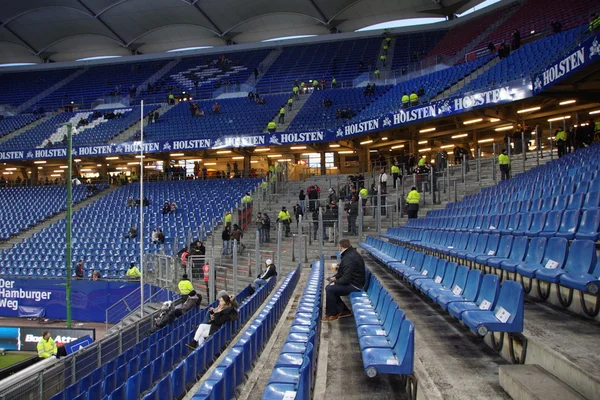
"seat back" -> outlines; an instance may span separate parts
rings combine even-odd
[[[548,212],[544,226],[542,230],[544,232],[557,232],[560,226],[560,222],[562,218],[562,215],[563,211],[559,210],[555,210]]]
[[[594,192],[590,192],[586,194],[583,206],[584,209],[595,209],[599,207],[600,205],[600,192],[596,191]]]
[[[548,240],[544,256],[541,263],[544,267],[547,266],[549,261],[557,262],[556,268],[562,268],[566,257],[568,246],[568,241],[566,238],[558,237],[553,237]]]
[[[502,235],[500,239],[500,241],[498,245],[497,251],[495,254],[498,257],[507,258],[509,257],[513,244],[514,236],[510,235]],[[489,254],[489,252],[485,253]],[[494,254],[490,254],[490,255],[494,255]]]
[[[517,282],[508,280],[503,283],[498,296],[498,300],[493,310],[494,313],[499,320],[506,319],[505,323],[512,325],[511,331],[521,332],[523,329],[523,320],[524,294],[522,286]],[[508,312],[508,316],[504,313]]]
[[[522,261],[526,254],[528,245],[528,238],[524,236],[514,237],[513,244],[509,258],[514,261]]]
[[[458,295],[462,295],[465,290],[467,282],[468,272],[469,274],[469,268],[465,266],[457,266],[453,282],[448,286],[452,290],[454,294]],[[454,292],[456,289],[456,293]]]
[[[405,318],[405,314],[401,309],[400,311],[396,306],[395,310],[392,323],[389,330],[385,329],[389,333],[388,338],[391,345],[392,343],[392,347],[395,347],[401,331],[401,326]]]
[[[486,248],[488,239],[489,239],[489,235],[487,234],[480,234],[479,238],[478,238],[476,246],[473,252],[479,254],[480,254],[484,253]]]
[[[483,310],[491,310],[495,305],[496,301],[498,297],[499,287],[499,277],[494,274],[487,274],[482,277],[481,284],[478,295],[475,302],[478,307]]]
[[[432,278],[433,279],[435,283],[441,284],[442,281],[446,270],[447,262],[445,259],[439,259],[437,265],[437,267],[435,273]]]
[[[580,233],[597,234],[600,227],[600,210],[596,209],[594,210],[587,210],[583,212],[579,226],[577,232]]]
[[[471,233],[473,234],[470,234],[468,242],[466,247],[465,250],[469,252],[473,252],[477,244],[480,234],[476,233]]]
[[[447,288],[451,287],[452,284],[455,278],[457,268],[457,264],[454,262],[448,262],[446,265],[445,271],[442,282],[441,283],[442,286]]]
[[[575,233],[576,230],[579,224],[580,213],[579,209],[575,210],[566,210],[563,214],[558,232],[567,233]]]
[[[531,225],[529,229],[535,232],[542,231],[543,228],[546,220],[547,212],[539,212],[533,214],[533,219]]]
[[[399,337],[394,348],[397,357],[400,362],[399,374],[408,375],[413,373],[414,355],[414,326],[412,322],[408,320],[403,320]]]
[[[547,238],[543,237],[533,237],[529,243],[528,250],[524,260],[525,263],[532,264],[538,264],[542,261],[547,242]]]
[[[578,210],[582,207],[585,197],[585,193],[577,193],[570,195],[568,200],[567,207],[568,210]]]
[[[563,269],[571,273],[582,274],[587,274],[595,267],[597,259],[595,242],[588,240],[576,240],[571,243],[568,256]]]
[[[533,220],[533,214],[531,213],[521,213],[519,219],[519,223],[516,230],[523,231],[529,230]]]
[[[562,195],[555,198],[555,202],[553,208],[555,210],[565,210],[569,199],[569,195]]]

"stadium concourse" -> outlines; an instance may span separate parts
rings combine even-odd
[[[0,399],[195,399],[600,399],[599,313],[600,261],[597,250],[600,233],[600,6],[593,0],[537,0],[484,2],[475,0],[413,1],[408,4],[311,0],[260,3],[145,0],[81,0],[74,4],[58,1],[34,7],[27,2],[7,1],[1,12],[0,63],[0,124],[0,346],[8,355],[6,366],[36,348],[45,331],[58,338],[67,356],[46,358],[21,371],[0,369]],[[434,24],[359,31],[366,24],[422,17],[439,18]],[[328,287],[337,267],[353,278]],[[348,311],[330,298],[345,287],[353,293],[343,297]]]

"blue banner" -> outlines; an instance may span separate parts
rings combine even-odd
[[[65,280],[57,279],[21,279],[0,278],[0,317],[18,317],[20,306],[43,308],[46,318],[64,320],[66,319],[66,287]],[[72,319],[77,321],[104,322],[106,317],[106,309],[140,287],[138,282],[73,280],[72,285]]]
[[[533,76],[533,89],[535,95],[548,88],[559,81],[588,66],[600,58],[600,50],[599,35],[594,35],[583,42],[567,55],[547,66],[544,70]]]
[[[243,147],[271,146],[329,142],[411,124],[462,113],[476,109],[519,100],[532,96],[531,83],[528,78],[507,83],[493,88],[464,94],[415,107],[395,111],[382,116],[350,123],[337,128],[304,132],[278,132],[267,134],[259,133],[251,135],[222,137],[215,139],[169,140],[143,143],[144,153],[174,152]],[[98,156],[109,156],[139,153],[142,147],[141,142],[124,143],[73,147],[73,157]],[[13,160],[27,160],[61,158],[66,158],[66,148],[39,148],[30,150],[0,152],[0,161]]]

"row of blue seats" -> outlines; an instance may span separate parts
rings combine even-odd
[[[192,400],[210,400],[215,399],[228,400],[236,398],[236,389],[244,380],[245,374],[252,369],[253,363],[269,339],[294,290],[300,275],[300,265],[287,275],[278,289],[268,302],[264,308],[236,343],[230,348],[225,357],[193,396]]]
[[[301,298],[288,335],[274,368],[262,398],[264,400],[281,400],[293,397],[298,400],[308,400],[312,398],[311,393],[314,383],[314,378],[316,370],[316,360],[318,352],[321,319],[324,266],[319,260],[311,264],[311,272]]]
[[[456,262],[449,262],[444,259],[373,238],[368,237],[366,242],[359,245],[384,264],[393,272],[439,304],[478,335],[484,336],[489,332],[522,332],[524,317],[524,291],[519,283],[512,281],[505,281],[500,288],[498,276],[491,274],[482,277],[481,271],[471,270],[466,266],[458,266]]]
[[[190,353],[166,375],[148,392],[144,395],[143,400],[158,400],[184,397],[189,388],[195,384],[205,370],[228,344],[231,339],[256,311],[266,299],[275,285],[275,278],[270,278],[266,284],[260,288],[253,294],[249,296],[246,302],[239,307],[239,319],[227,323],[201,345]],[[192,331],[186,343],[190,343],[193,338],[194,331]],[[248,293],[249,287],[242,291]]]
[[[399,228],[393,228],[390,233],[398,235],[401,231],[405,235],[423,235],[427,230],[456,233],[463,232],[524,236],[563,237],[570,240],[577,239],[598,240],[600,232],[600,208],[594,208],[582,212],[578,209],[562,211],[558,210],[528,213],[521,213],[497,215],[484,215],[465,217],[445,217],[416,220],[416,223],[411,223]]]
[[[387,291],[370,271],[366,268],[366,278],[368,285],[365,291],[351,293],[349,297],[351,303],[358,334],[363,363],[367,376],[374,378],[378,373],[385,374],[412,375],[414,362],[414,324],[405,318],[405,314]]]
[[[585,315],[595,317],[600,309],[600,304],[596,298],[596,306],[590,310],[585,307],[584,294],[596,295],[600,286],[600,260],[596,254],[596,246],[594,241],[577,239],[570,243],[565,237],[537,237],[529,238],[525,236],[474,234],[460,233],[456,234],[436,233],[426,231],[421,241],[385,234],[393,242],[402,243],[422,249],[436,255],[447,257],[452,261],[463,262],[471,266],[497,273],[502,280],[505,274],[507,278],[520,279],[526,293],[530,293],[534,278],[537,282],[537,296],[543,300],[549,299],[552,284],[556,285],[556,292],[560,303],[565,307],[571,306],[573,290],[578,290]],[[570,292],[566,297],[562,297],[561,286]],[[547,284],[546,290],[542,286],[542,281]]]

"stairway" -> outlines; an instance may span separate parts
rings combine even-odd
[[[57,223],[58,221],[66,218],[66,210],[61,212],[60,212],[29,229],[11,238],[7,241],[0,243],[0,251],[8,249],[21,242],[31,237],[35,234],[39,232],[53,224]],[[101,198],[109,194],[118,189],[118,187],[109,187],[108,189],[101,191],[94,195],[72,206],[72,212],[74,213]]]
[[[21,134],[45,122],[56,114],[52,113],[46,113],[46,116],[43,117],[25,126],[20,128],[13,132],[1,138],[0,139],[0,144],[4,143]]]
[[[255,79],[254,74],[252,74],[248,78],[245,84],[249,86],[256,87],[256,86],[260,80],[267,72],[279,56],[283,50],[280,46],[270,52],[265,59],[261,62],[257,68],[259,72],[258,78]]]
[[[388,48],[387,57],[385,66],[384,67],[378,59],[377,66],[380,70],[380,78],[390,79],[392,76],[392,64],[394,56],[396,40],[396,36],[392,36]]]
[[[138,121],[131,126],[127,129],[109,141],[109,144],[114,144],[126,142],[131,139],[134,135],[140,131],[140,122]],[[176,105],[168,105],[164,102],[157,110],[155,110],[159,112],[159,122],[161,116],[168,111]],[[146,113],[143,121],[144,127],[148,126],[150,122],[149,117],[147,119],[148,113]]]
[[[142,83],[137,87],[137,93],[141,93],[142,91],[146,89],[148,84],[153,84],[163,77],[179,63],[182,59],[174,59],[168,63]]]
[[[310,97],[313,93],[308,93],[304,94],[300,94],[300,100],[294,100],[293,105],[292,111],[288,111],[287,101],[284,108],[286,108],[285,121],[283,124],[278,124],[276,131],[279,132],[285,132],[295,117],[299,112]],[[275,117],[274,117],[273,121],[278,122],[279,111]],[[269,133],[266,127],[262,133]]]
[[[66,78],[45,90],[26,102],[16,108],[15,113],[21,113],[26,110],[30,107],[54,92],[64,86],[84,73],[90,68],[86,67],[78,70]]]
[[[433,101],[441,100],[450,96],[462,89],[465,85],[469,83],[478,77],[501,61],[499,57],[495,57],[489,61],[485,64],[480,67],[451,86],[433,99]]]

